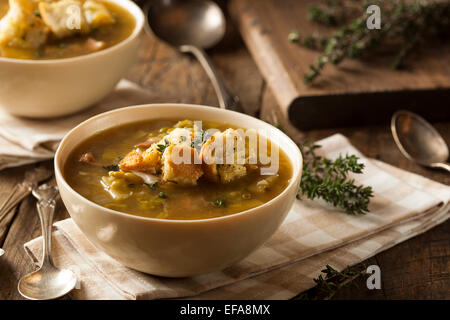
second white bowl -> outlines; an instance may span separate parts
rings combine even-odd
[[[73,58],[45,60],[25,60],[0,57],[0,107],[13,115],[36,118],[46,118],[62,116],[77,112],[94,104],[111,92],[117,83],[125,74],[135,60],[139,45],[139,36],[143,29],[145,20],[141,9],[130,0],[107,0],[120,6],[129,12],[135,19],[136,23],[135,28],[129,37],[116,45],[101,51]]]

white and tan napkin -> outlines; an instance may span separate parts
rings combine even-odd
[[[19,166],[52,158],[60,141],[68,131],[83,121],[97,114],[121,107],[147,103],[170,102],[178,102],[170,97],[162,97],[151,91],[144,89],[133,83],[123,79],[117,86],[113,92],[96,105],[82,112],[70,116],[53,119],[30,119],[15,117],[5,112],[0,110],[0,170],[9,167]]]
[[[241,262],[223,271],[190,278],[172,279],[151,276],[126,268],[94,247],[83,235],[71,219],[57,222],[53,240],[55,261],[59,266],[75,268],[81,277],[81,287],[70,294],[75,299],[149,299],[186,297],[212,299],[285,299],[290,298],[314,285],[313,278],[317,277],[325,265],[329,264],[338,269],[360,262],[398,243],[423,232],[446,220],[450,216],[447,204],[450,199],[450,187],[446,186],[375,160],[365,158],[341,135],[337,134],[319,142],[323,147],[320,151],[328,157],[333,158],[346,153],[359,155],[366,166],[364,174],[353,176],[358,183],[372,186],[375,194],[370,206],[371,212],[365,215],[351,216],[317,202],[306,200],[297,200],[280,229],[263,246]],[[36,264],[41,257],[41,239],[37,238],[26,244],[25,249]]]

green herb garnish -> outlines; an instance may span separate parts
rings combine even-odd
[[[150,184],[144,183],[150,190],[156,190],[158,187],[158,182],[154,182]]]
[[[159,198],[166,199],[167,197],[167,196],[164,192],[160,192],[158,195]]]
[[[348,177],[349,173],[361,174],[365,164],[358,162],[359,158],[354,155],[339,156],[335,161],[316,155],[315,150],[321,147],[318,145],[305,143],[301,148],[304,157],[303,170],[300,186],[300,193],[310,199],[320,198],[336,207],[343,208],[347,214],[363,214],[369,211],[368,206],[371,197],[373,197],[373,191],[371,187],[360,186],[356,185],[354,180]],[[297,194],[297,198],[302,197]]]
[[[159,144],[157,145],[157,149],[161,154],[162,155],[167,147],[169,146],[169,142],[168,139],[165,139],[164,142],[164,144]]]
[[[103,166],[103,170],[104,169],[108,171],[120,171],[120,168],[118,164],[113,164],[115,165],[111,165]]]
[[[226,207],[226,203],[225,200],[224,200],[220,198],[219,198],[213,202],[211,203],[216,207]]]
[[[45,55],[44,51],[40,50],[36,51],[38,52],[34,52],[36,53],[34,54],[36,58],[43,58]]]
[[[203,130],[199,130],[194,136],[193,142],[192,140],[191,143],[191,147],[197,149],[195,150],[200,151],[201,148],[203,143],[207,141],[211,136],[211,133],[208,134],[208,132]]]
[[[134,188],[137,186],[134,184],[129,184],[128,187],[130,188]]]

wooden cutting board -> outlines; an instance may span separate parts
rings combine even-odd
[[[304,84],[303,76],[320,53],[300,46],[288,41],[288,34],[296,28],[302,37],[315,33],[322,35],[330,33],[330,29],[310,22],[307,18],[308,5],[318,1],[306,0],[233,0],[229,2],[231,16],[239,27],[243,38],[284,113],[294,125],[302,129],[336,126],[359,125],[380,122],[387,123],[395,110],[406,109],[414,111],[431,120],[450,120],[450,43],[434,48],[421,48],[409,59],[405,70],[394,70],[390,67],[393,55],[379,55],[369,62],[363,62],[359,60],[346,60],[338,66],[326,66],[321,76],[311,85]]]

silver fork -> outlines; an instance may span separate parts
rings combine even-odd
[[[42,181],[46,180],[51,177],[53,171],[43,166],[39,166],[26,172],[24,181],[18,184],[13,188],[5,201],[0,208],[0,222],[4,219],[8,212],[17,205],[21,201],[30,194],[33,189]]]

